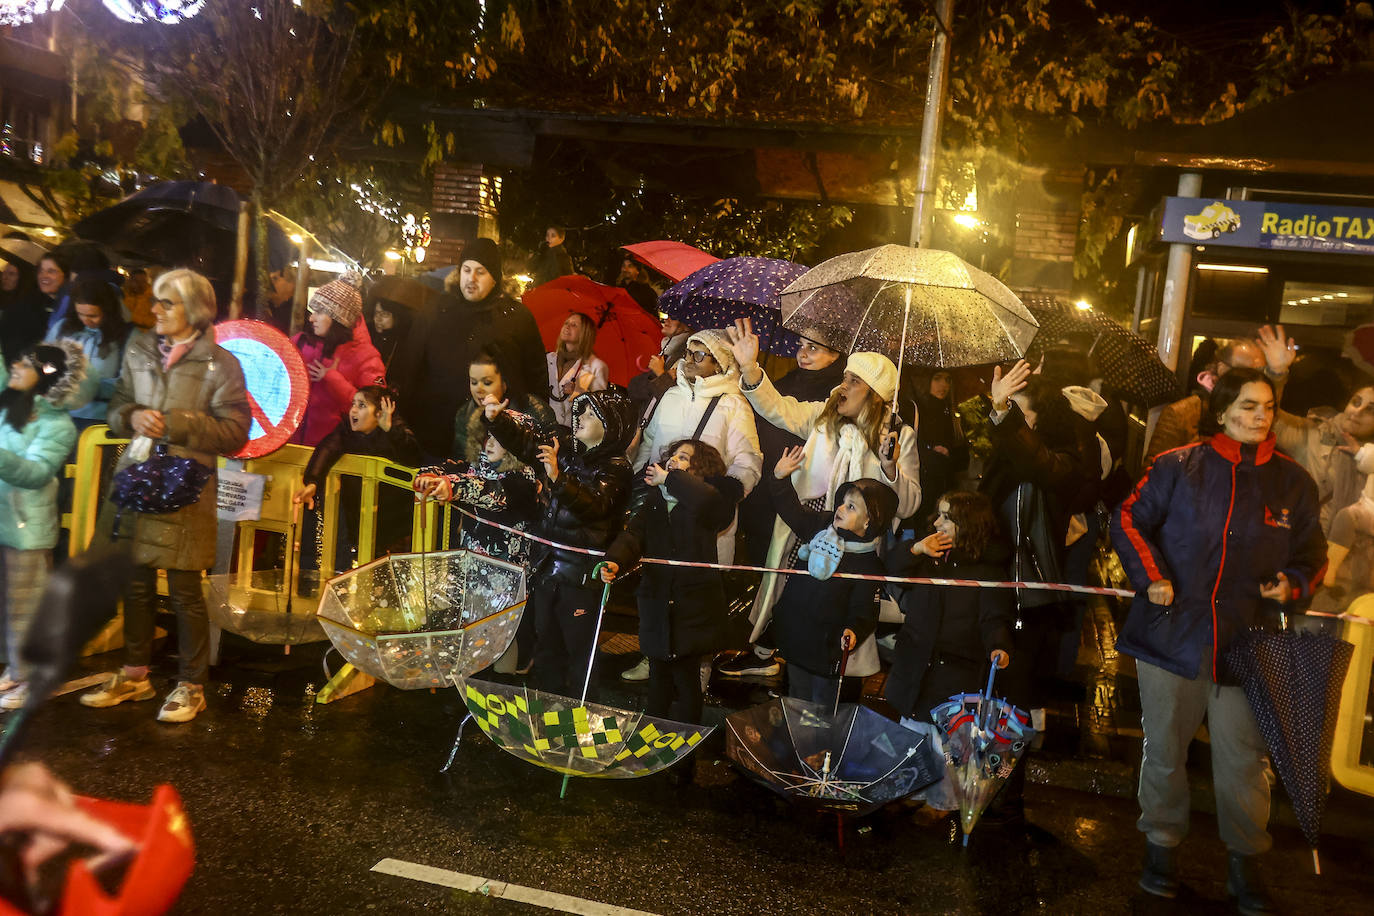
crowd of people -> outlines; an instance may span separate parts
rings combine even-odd
[[[1045,344],[1043,361],[994,367],[989,375],[898,367],[882,352],[844,352],[818,328],[802,328],[792,371],[771,379],[750,322],[700,328],[663,318],[661,347],[625,388],[610,383],[591,317],[572,310],[547,352],[529,310],[505,292],[499,246],[484,238],[469,244],[432,307],[415,313],[340,278],[310,296],[308,326],[293,338],[311,377],[308,409],[293,441],[315,449],[296,499],[310,508],[340,454],[371,454],[419,468],[415,490],[516,530],[465,524],[459,545],[526,566],[532,589],[510,668],[549,692],[576,690],[593,649],[602,585],[635,575],[642,662],[622,675],[647,682],[650,714],[700,722],[706,678],[783,675],[788,696],[828,705],[855,696],[888,657],[886,700],[905,723],[921,728],[937,701],[980,684],[989,665],[1008,669],[1001,688],[1043,728],[1042,707],[1070,692],[1084,603],[1054,591],[889,584],[834,574],[1086,583],[1094,551],[1111,541],[1137,593],[1118,648],[1138,661],[1146,740],[1139,801],[1149,850],[1141,886],[1167,897],[1178,890],[1174,852],[1187,830],[1186,744],[1205,715],[1211,732],[1222,838],[1233,854],[1229,885],[1244,902],[1264,904],[1254,858],[1267,849],[1268,788],[1256,726],[1224,657],[1237,632],[1313,601],[1337,610],[1369,588],[1374,567],[1374,383],[1356,382],[1347,400],[1294,415],[1279,408],[1296,350],[1281,328],[1259,328],[1255,339],[1224,342],[1197,367],[1195,393],[1163,410],[1148,444],[1149,468],[1132,480],[1125,404],[1073,342]],[[5,268],[0,339],[11,373],[0,403],[0,528],[7,663],[0,706],[16,709],[27,695],[18,648],[57,543],[57,481],[80,427],[103,422],[130,440],[117,471],[164,451],[206,466],[243,445],[251,422],[241,367],[213,338],[216,298],[205,277],[179,269],[155,277],[147,316],[137,309],[138,283],[81,273],[49,255],[30,278],[14,263]],[[158,718],[187,723],[205,707],[209,636],[200,576],[215,562],[215,501],[202,499],[167,514],[141,511],[105,500],[99,536],[129,546],[138,569],[125,597],[125,665],[80,701],[98,708],[155,696],[148,677],[158,570],[164,570],[178,623],[179,671]],[[726,609],[750,591],[719,567],[737,564],[806,574],[753,576],[749,644],[731,644]],[[561,231],[551,228],[539,271],[567,273]],[[925,809],[938,815],[952,807],[947,785],[928,791]],[[999,801],[1014,813],[1021,783],[1014,775]],[[656,557],[706,566],[641,564]]]

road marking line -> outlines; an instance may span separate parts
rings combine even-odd
[[[655,916],[646,912],[477,876],[389,858],[377,863],[371,871],[532,905],[560,912],[589,916]]]

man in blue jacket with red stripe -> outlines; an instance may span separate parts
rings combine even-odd
[[[1136,658],[1145,738],[1138,797],[1142,814],[1137,824],[1148,840],[1141,888],[1171,898],[1179,890],[1174,852],[1188,830],[1189,798],[1185,765],[1189,743],[1205,716],[1210,737],[1219,832],[1230,853],[1227,886],[1243,914],[1273,911],[1259,880],[1256,857],[1268,850],[1269,789],[1263,758],[1266,750],[1243,692],[1226,668],[1225,653],[1236,636],[1247,628],[1275,623],[1282,604],[1306,599],[1322,580],[1326,554],[1316,484],[1301,466],[1274,449],[1275,392],[1271,382],[1257,370],[1235,369],[1217,381],[1202,419],[1214,434],[1199,443],[1162,453],[1113,517],[1112,537],[1136,594],[1116,648]]]

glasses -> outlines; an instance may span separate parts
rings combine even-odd
[[[156,299],[152,302],[154,307],[159,307],[166,311],[171,311],[183,304],[181,302],[167,299]]]
[[[701,351],[687,350],[683,357],[694,364],[700,364],[709,359],[715,360],[710,351]]]

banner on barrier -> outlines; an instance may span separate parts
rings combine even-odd
[[[257,520],[260,518],[267,476],[223,467],[218,473],[218,518],[227,521]]]

